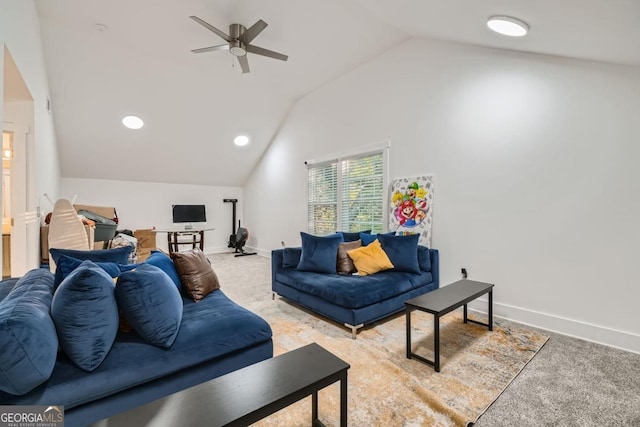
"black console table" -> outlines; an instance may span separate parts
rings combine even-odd
[[[493,331],[493,284],[466,280],[461,280],[451,284],[409,300],[405,302],[406,310],[406,356],[409,360],[413,358],[433,366],[436,372],[440,372],[440,340],[439,321],[440,317],[464,305],[463,318],[464,323],[470,322],[489,327],[489,331]],[[429,360],[412,352],[411,347],[411,313],[414,309],[434,314],[434,361]],[[488,294],[488,324],[482,323],[468,318],[467,303],[484,294]]]
[[[217,378],[210,382],[213,393],[206,396],[208,409],[214,417],[210,426],[217,427],[246,426],[254,423],[310,395],[312,396],[312,427],[325,427],[318,417],[318,391],[336,382],[340,381],[340,427],[347,427],[347,371],[351,366],[317,344],[313,343],[273,358],[249,366]]]

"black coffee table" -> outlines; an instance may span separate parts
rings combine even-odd
[[[247,426],[310,395],[312,400],[311,426],[316,427],[325,427],[318,419],[318,391],[338,381],[340,382],[340,427],[347,427],[347,371],[351,366],[317,344],[313,343],[273,358],[249,366],[212,380],[213,392],[206,396],[210,413],[215,414],[209,426]]]
[[[492,284],[467,280],[461,280],[405,302],[406,322],[406,358],[411,359],[416,359],[432,366],[436,372],[440,372],[440,342],[439,319],[444,315],[464,305],[464,323],[470,322],[486,326],[491,332],[493,328],[493,299],[492,292],[494,285]],[[429,360],[412,352],[411,347],[411,313],[414,309],[434,314],[434,361]],[[488,324],[482,323],[468,318],[467,311],[467,303],[488,292]]]

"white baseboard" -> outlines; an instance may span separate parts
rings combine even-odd
[[[266,257],[267,258],[271,258],[271,250],[266,250],[255,248],[251,247],[253,248],[247,248],[247,250],[251,252],[255,252],[260,256]]]
[[[619,330],[564,317],[496,302],[494,301],[493,311],[494,316],[557,333],[640,354],[640,335],[631,332]],[[468,304],[469,308],[487,314],[487,298],[480,298]]]
[[[207,255],[220,254],[227,253],[231,255],[234,254],[234,249],[226,247],[209,247],[205,249],[204,253]],[[270,258],[271,254],[271,251],[267,251],[253,248],[244,246],[245,252],[255,252],[259,255],[265,257]]]
[[[217,254],[226,253],[233,253],[233,249],[229,248],[225,246],[226,247],[205,247],[203,252],[207,255]]]

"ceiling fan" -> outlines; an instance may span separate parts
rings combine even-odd
[[[195,16],[190,16],[190,18],[216,34],[229,43],[225,44],[190,50],[194,53],[201,53],[219,50],[227,50],[237,58],[242,70],[242,74],[251,72],[250,71],[246,53],[252,53],[280,60],[287,61],[288,56],[283,54],[250,44],[250,42],[266,28],[268,24],[262,20],[258,20],[254,25],[247,29],[242,24],[231,24],[229,27],[229,34],[227,34],[199,18]]]

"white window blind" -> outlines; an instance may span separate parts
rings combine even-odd
[[[315,235],[326,235],[336,232],[338,213],[338,181],[337,170],[338,162],[334,162],[310,166],[308,170],[308,228],[309,232]]]
[[[348,231],[372,230],[372,233],[378,233],[383,231],[383,213],[384,197],[383,160],[382,152],[362,157],[342,160],[342,165],[341,230]]]
[[[317,235],[324,235],[331,234],[338,230],[352,232],[371,229],[373,233],[383,232],[385,201],[385,157],[382,150],[372,153],[342,158],[331,162],[308,165],[308,232]]]

